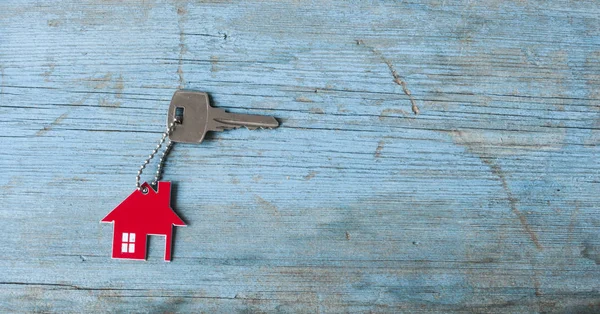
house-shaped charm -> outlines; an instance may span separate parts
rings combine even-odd
[[[165,261],[171,261],[171,248],[172,242],[173,226],[185,226],[185,224],[170,207],[170,198],[171,182],[158,182],[157,190],[154,190],[147,182],[141,186],[141,190],[136,190],[120,204],[107,215],[101,222],[114,223],[113,232],[112,258],[146,260],[147,242],[148,235],[159,235],[165,237],[165,252],[164,257]]]

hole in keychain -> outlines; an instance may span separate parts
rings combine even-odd
[[[145,186],[140,190],[144,195],[148,194],[149,190],[150,189],[146,186]],[[150,183],[151,187],[154,191],[155,192],[157,192],[157,184],[154,184]]]
[[[175,123],[179,123],[178,124],[182,123],[184,112],[185,107],[176,107],[175,116]]]

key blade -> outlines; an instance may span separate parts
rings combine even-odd
[[[267,128],[271,129],[279,126],[279,122],[274,117],[257,115],[240,114],[227,112],[220,108],[211,108],[209,111],[210,119],[209,126],[209,130],[216,131],[220,131],[240,128],[241,127],[245,127],[251,130],[262,128]]]
[[[216,117],[212,119],[219,124],[221,125],[217,127],[234,128],[245,127],[252,130],[259,128],[268,128],[270,129],[279,127],[279,122],[273,117],[267,116],[253,115],[226,113],[226,117]]]

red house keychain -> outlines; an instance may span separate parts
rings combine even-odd
[[[112,258],[145,260],[147,255],[147,235],[157,235],[165,237],[165,246],[164,261],[171,261],[173,226],[187,226],[170,207],[171,187],[171,182],[159,181],[162,173],[162,168],[166,157],[170,151],[174,142],[195,143],[201,143],[208,131],[220,131],[243,127],[250,129],[263,128],[276,128],[280,123],[273,117],[228,113],[221,109],[213,108],[210,104],[208,94],[201,92],[181,90],[175,92],[170,104],[167,122],[167,128],[156,147],[140,168],[136,177],[136,190],[105,217],[100,222],[114,223],[113,232]],[[168,136],[168,143],[160,158],[154,180],[151,184],[146,183],[140,184],[140,179],[142,172],[162,146]]]
[[[165,250],[164,257],[165,261],[170,261],[171,257],[171,250],[173,226],[187,226],[170,207],[170,196],[171,182],[158,182],[158,189],[154,190],[148,183],[143,183],[141,190],[136,190],[127,198],[104,218],[101,222],[110,222],[114,223],[114,228],[112,252],[112,257],[117,258],[146,260],[147,235],[158,235],[165,236]]]

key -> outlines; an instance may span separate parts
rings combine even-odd
[[[207,132],[212,131],[220,131],[245,127],[251,130],[259,128],[275,128],[279,126],[279,122],[274,117],[255,115],[229,113],[222,109],[212,107],[207,93],[187,90],[178,90],[174,94],[169,107],[167,125],[177,119],[177,123],[169,137],[172,142],[195,143],[201,143],[204,139]]]

